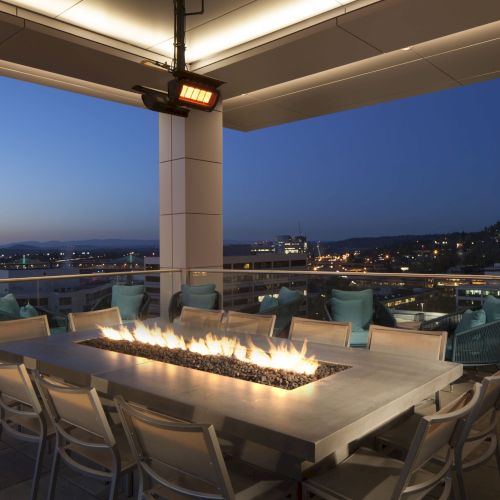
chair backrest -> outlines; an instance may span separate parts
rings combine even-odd
[[[46,314],[28,318],[5,321],[0,321],[0,342],[20,340],[39,337],[44,337],[50,335],[50,330]]]
[[[45,379],[39,373],[35,371],[35,380],[46,409],[58,433],[69,441],[77,442],[84,446],[95,447],[95,443],[87,443],[81,439],[77,440],[66,431],[67,423],[101,438],[108,447],[115,446],[115,440],[100,400],[95,389],[84,388],[72,386],[59,381]]]
[[[276,319],[275,315],[250,314],[233,311],[227,311],[224,323],[225,332],[232,333],[239,333],[254,334],[268,336],[272,336]]]
[[[124,401],[122,397],[116,397],[115,402],[133,453],[138,463],[141,474],[146,474],[171,492],[176,492],[190,498],[234,499],[234,494],[227,470],[213,426],[203,424],[183,423],[171,420],[166,416],[150,412]],[[193,486],[187,486],[185,481],[174,482],[171,478],[173,471],[177,477],[180,473],[182,479],[187,479]]]
[[[345,347],[349,346],[352,328],[351,323],[343,323],[317,320],[295,317],[292,320],[289,334],[289,338],[293,340],[307,340],[311,342],[327,344],[335,346]]]
[[[455,448],[458,460],[461,460],[463,449],[467,442],[480,442],[490,435],[496,436],[497,416],[497,412],[500,408],[500,371],[497,371],[494,375],[484,378],[479,391],[479,399],[478,403],[464,423],[463,428],[457,441]],[[487,460],[494,452],[494,447],[489,446],[481,456],[474,456],[474,466]],[[476,422],[489,412],[491,412],[489,419],[489,424],[482,425],[479,431],[474,428],[474,433],[470,434]]]
[[[434,360],[444,360],[446,349],[447,331],[425,331],[404,329],[384,327],[376,325],[370,325],[368,340],[368,349],[379,352],[384,352],[392,354],[409,356]]]
[[[42,414],[42,409],[31,380],[24,364],[0,364],[0,405],[3,409],[2,414],[2,422],[8,413],[13,411],[13,407],[8,405],[6,401],[11,400],[25,404],[32,408],[33,412],[22,412],[25,413],[34,413],[38,415]]]
[[[215,329],[220,329],[224,311],[220,310],[211,310],[186,306],[183,306],[180,317],[180,323],[186,327],[199,328],[206,330]]]
[[[122,324],[122,320],[119,308],[117,307],[113,307],[111,308],[86,312],[70,313],[68,315],[68,321],[69,331],[73,332],[98,328],[100,326],[105,326],[110,327]]]
[[[459,426],[468,416],[478,403],[479,397],[480,384],[476,383],[473,388],[435,414],[423,417],[420,421],[408,451],[407,457],[392,498],[396,499],[403,498],[407,495],[414,493],[420,493],[422,497],[433,489],[447,477],[452,466],[453,462],[452,448],[454,444]],[[445,464],[438,472],[432,472],[433,476],[420,483],[414,483],[409,486],[412,476],[438,452],[444,450],[446,453]]]

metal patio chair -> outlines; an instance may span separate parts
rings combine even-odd
[[[385,499],[398,500],[404,498],[422,498],[441,485],[444,489],[438,499],[444,500],[450,497],[452,486],[451,472],[453,461],[453,446],[461,421],[466,418],[477,404],[479,397],[479,384],[475,384],[472,390],[467,392],[446,408],[447,413],[441,412],[420,418],[405,461],[390,458],[368,448],[360,448],[344,461],[326,473],[321,473],[303,482],[304,499],[309,499],[311,493],[320,498],[330,499],[334,498]],[[425,467],[438,452],[444,453],[444,463],[436,472]]]
[[[211,310],[186,306],[183,306],[180,317],[179,316],[178,324],[191,328],[196,328],[208,331],[211,329],[220,329],[224,313],[224,310]]]
[[[49,427],[44,411],[36,393],[32,382],[24,364],[0,364],[0,434],[5,433],[16,439],[26,442],[37,444],[37,452],[30,496],[30,500],[35,500],[37,496],[43,457],[48,439],[54,436],[53,428]]]
[[[44,378],[35,371],[35,380],[45,407],[55,429],[56,435],[56,443],[50,477],[49,489],[47,499],[54,500],[59,464],[61,459],[71,468],[85,475],[110,483],[109,500],[116,500],[118,480],[128,474],[129,496],[132,488],[132,474],[135,463],[122,428],[114,426],[112,430],[100,400],[95,389],[76,387]]]
[[[306,340],[310,342],[342,347],[347,347],[349,346],[352,327],[351,323],[344,323],[318,320],[296,317],[293,316],[288,337],[292,340]]]
[[[477,403],[463,424],[454,447],[454,463],[453,468],[455,473],[460,496],[462,500],[466,498],[466,492],[464,484],[464,473],[486,462],[494,455],[496,456],[497,468],[500,474],[500,445],[497,424],[497,417],[500,406],[500,371],[489,377],[485,377],[482,382]],[[410,445],[409,436],[414,432],[418,423],[416,416],[412,416],[401,426],[391,429],[377,437],[378,444],[390,450],[396,450],[406,453]],[[443,454],[439,454],[434,457],[434,461],[443,462]]]
[[[85,330],[95,329],[99,326],[105,326],[110,327],[122,324],[122,320],[118,306],[110,308],[86,312],[68,313],[68,323],[69,331],[73,332]]]
[[[223,322],[225,331],[228,333],[235,333],[254,334],[266,336],[272,336],[276,320],[276,316],[272,315],[252,314],[233,311],[228,311]]]
[[[121,396],[114,399],[139,469],[139,491],[138,498],[153,499],[187,498],[231,500],[261,498],[285,498],[286,494],[282,489],[277,497],[271,496],[281,487],[290,487],[289,483],[275,477],[270,473],[239,462],[235,464],[225,462],[216,435],[213,425],[181,422],[126,402]]]
[[[370,325],[368,339],[368,349],[373,351],[399,355],[415,357],[433,360],[439,360],[444,361],[446,351],[447,331],[426,331],[392,328],[375,325]],[[435,395],[436,410],[440,410],[440,396],[438,390]]]
[[[49,324],[46,315],[42,316],[36,316],[28,318],[3,321],[0,322],[0,342],[13,341],[49,336],[50,332]]]

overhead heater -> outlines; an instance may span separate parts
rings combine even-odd
[[[153,62],[154,64],[167,70],[174,78],[167,83],[167,91],[136,85],[132,89],[140,93],[144,104],[149,110],[180,116],[187,117],[189,113],[189,108],[210,112],[214,109],[220,98],[220,93],[218,89],[224,82],[186,70],[185,53],[186,47],[185,43],[186,17],[190,15],[199,15],[204,13],[204,0],[201,0],[201,10],[194,12],[186,12],[185,0],[173,0],[175,21],[174,30],[174,57],[172,66],[166,63]]]

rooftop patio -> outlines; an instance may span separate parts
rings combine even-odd
[[[433,412],[466,392],[461,411],[479,394],[473,382],[494,373],[499,360],[498,317],[457,331],[465,315],[454,292],[459,286],[488,285],[492,296],[500,289],[498,276],[429,275],[350,273],[319,273],[304,271],[224,270],[222,250],[222,127],[248,131],[376,103],[462,85],[500,76],[500,2],[493,0],[364,0],[298,1],[207,1],[204,13],[188,18],[186,62],[189,70],[227,82],[221,87],[222,101],[211,113],[192,110],[188,118],[159,114],[160,270],[80,276],[79,291],[101,285],[92,304],[47,312],[46,332],[35,340],[6,338],[0,345],[0,357],[4,362],[23,363],[37,382],[40,397],[45,398],[43,375],[57,377],[51,390],[70,393],[74,386],[91,386],[104,400],[120,396],[179,421],[211,424],[222,440],[229,440],[228,458],[259,466],[288,480],[300,481],[327,465],[338,465],[364,444],[374,445],[374,433],[382,431],[395,419],[413,413],[436,416]],[[0,1],[0,74],[136,106],[144,105],[134,85],[164,90],[172,76],[164,67],[172,62],[172,2],[165,0],[133,1],[87,0]],[[294,353],[304,344],[291,335],[292,321],[300,316],[344,329],[342,344],[326,345],[311,335],[307,352],[326,364],[341,364],[348,369],[289,391],[119,351],[98,349],[76,342],[102,336],[96,326],[77,327],[78,314],[110,314],[108,325],[139,344],[122,319],[139,319],[175,330],[187,344],[207,333],[208,309],[212,313],[210,331],[242,340],[249,337],[266,355],[281,346]],[[28,498],[34,466],[34,447],[1,436],[0,498]],[[108,488],[61,466],[56,498],[105,498]],[[469,498],[499,498],[500,490],[499,472],[493,459],[464,475]],[[1,292],[23,294],[23,283],[37,284],[21,298],[40,307],[41,283],[76,279],[73,275],[0,279]],[[359,316],[369,314],[365,322],[334,309],[349,301],[333,296],[338,292],[370,295],[368,311],[361,297],[356,299]],[[409,344],[410,333],[434,346],[433,358],[391,352]],[[392,343],[382,353],[371,348],[376,322]],[[143,287],[137,301],[113,296],[118,287]],[[268,319],[267,334],[261,334],[246,314]],[[49,461],[44,459],[40,497],[47,492]],[[383,297],[383,287],[410,289],[391,299]],[[231,295],[247,302],[237,312],[224,301]],[[164,332],[144,344],[168,348]],[[232,310],[240,314],[240,330],[228,327]],[[202,297],[186,299],[196,286],[208,286]],[[56,406],[48,398],[52,423],[58,424]],[[203,319],[188,325],[183,316],[190,313]],[[148,314],[151,299],[157,300],[158,314]],[[455,425],[458,413],[450,410],[447,417]],[[123,305],[135,301],[132,315]],[[196,11],[200,3],[193,0],[188,7]],[[158,287],[147,287],[151,274]],[[198,304],[209,295],[210,306]],[[272,306],[264,312],[264,297]]]

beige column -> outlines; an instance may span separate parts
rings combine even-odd
[[[191,110],[188,119],[159,113],[159,175],[160,197],[160,268],[179,268],[184,271],[198,267],[222,267],[223,249],[222,220],[222,109],[210,113]],[[166,318],[171,295],[180,288],[181,279],[186,278],[186,272],[183,272],[184,277],[161,275],[161,316]]]

